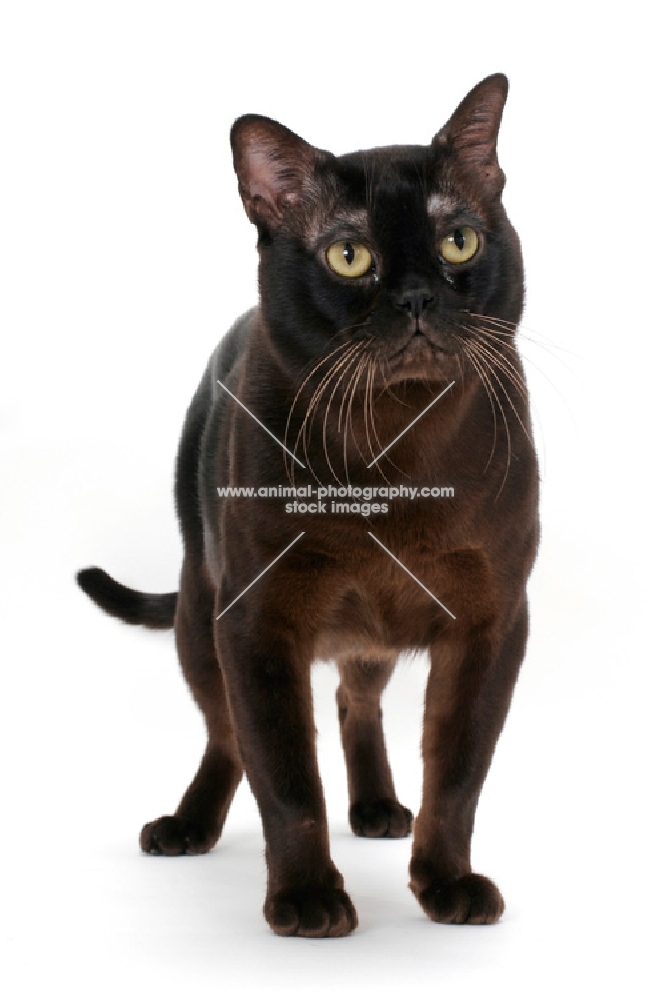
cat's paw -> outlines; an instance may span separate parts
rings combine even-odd
[[[499,890],[491,880],[481,875],[470,873],[452,881],[446,881],[440,878],[434,878],[424,886],[413,881],[409,884],[425,912],[434,922],[452,924],[472,924],[479,925],[496,923],[500,918],[504,910],[504,901]]]
[[[400,804],[396,799],[377,799],[356,802],[350,807],[349,820],[353,833],[358,836],[373,838],[404,838],[410,834],[412,827],[413,815],[410,810]]]
[[[341,937],[349,934],[356,928],[358,923],[356,911],[348,895],[343,889],[318,886],[307,886],[296,889],[280,891],[268,896],[264,908],[264,914],[272,930],[280,936],[299,936],[312,938],[333,937]]]
[[[196,824],[175,816],[164,816],[144,825],[140,835],[140,847],[146,853],[154,855],[175,856],[187,854],[204,854],[212,848],[218,839],[217,835],[203,832]]]

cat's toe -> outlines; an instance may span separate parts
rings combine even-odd
[[[413,815],[410,810],[400,804],[397,800],[391,799],[362,800],[351,805],[349,816],[350,823],[353,833],[358,836],[373,838],[404,838],[410,834],[412,827]]]
[[[264,907],[264,914],[272,930],[280,936],[299,936],[312,938],[341,937],[350,934],[357,926],[358,921],[355,909],[345,890],[315,886],[306,886],[298,889],[281,891],[269,896]]]
[[[214,836],[205,834],[196,824],[175,816],[164,816],[144,825],[140,835],[140,847],[146,853],[154,855],[175,856],[187,854],[199,854],[207,852],[214,844],[216,840]]]
[[[435,922],[451,924],[473,924],[478,925],[495,923],[500,919],[505,907],[503,898],[497,886],[489,879],[481,875],[471,873],[450,882],[440,878],[434,878],[424,886],[416,885],[414,881],[410,885],[427,916]]]

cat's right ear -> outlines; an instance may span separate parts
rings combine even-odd
[[[257,226],[265,225],[270,229],[279,227],[286,213],[298,206],[314,186],[314,177],[317,166],[328,158],[329,154],[317,149],[274,120],[256,115],[246,115],[236,120],[231,130],[231,142],[234,166],[239,182],[239,190],[249,219]]]

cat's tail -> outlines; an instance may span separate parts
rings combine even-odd
[[[155,629],[167,629],[173,627],[178,593],[154,594],[143,593],[122,585],[97,566],[80,570],[76,578],[81,589],[103,610],[129,624],[146,626]]]

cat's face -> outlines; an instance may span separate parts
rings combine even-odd
[[[523,298],[522,269],[519,242],[500,201],[504,178],[496,159],[496,139],[507,89],[506,78],[497,76],[482,82],[472,91],[429,146],[381,148],[337,157],[313,148],[275,122],[252,115],[238,120],[231,134],[240,189],[249,217],[259,228],[261,306],[268,328],[285,356],[299,363],[325,355],[329,346],[361,341],[379,364],[386,383],[418,378],[441,380],[451,376],[455,359],[483,316],[506,321],[508,331],[519,319]]]

